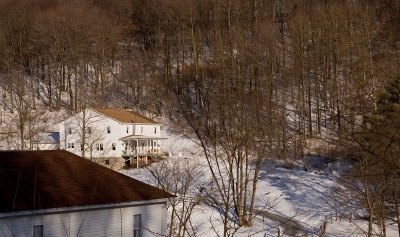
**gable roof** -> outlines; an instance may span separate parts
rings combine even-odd
[[[97,108],[93,108],[93,110],[106,116],[118,121],[122,123],[130,123],[151,124],[158,124],[158,123],[151,119],[137,113],[130,110],[122,109],[111,108],[101,109]]]
[[[59,132],[44,132],[39,134],[39,138],[38,143],[41,144],[59,144],[60,142],[60,137]]]
[[[102,204],[109,204],[125,202],[142,201],[169,198],[174,196],[157,188],[136,180],[66,151],[0,151],[0,213],[18,211],[29,211],[43,209],[84,206]]]

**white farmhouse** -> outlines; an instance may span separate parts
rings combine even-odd
[[[165,236],[167,223],[166,204],[168,199],[174,196],[161,190],[114,171],[68,152],[60,151],[6,151],[0,152],[0,194],[0,236],[5,237],[31,236],[35,237],[52,236],[94,236],[99,237],[122,236],[138,237]]]
[[[147,163],[148,158],[154,158],[165,155],[161,149],[161,141],[167,138],[161,137],[161,128],[162,124],[156,122],[151,119],[130,110],[122,109],[103,109],[94,108],[84,110],[65,120],[59,124],[60,134],[60,148],[90,159],[103,158],[106,164],[112,160],[108,158],[124,157],[128,165],[135,160],[137,166],[141,162]]]

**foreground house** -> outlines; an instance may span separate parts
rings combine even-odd
[[[65,151],[5,151],[0,153],[0,236],[32,236],[36,237],[49,236],[133,236],[137,237],[156,236],[164,236],[166,232],[166,201],[171,195],[159,189],[146,184]]]
[[[59,124],[60,136],[60,149],[66,150],[78,155],[95,160],[101,158],[103,162],[107,165],[114,162],[113,158],[125,158],[125,164],[130,165],[133,160],[139,167],[139,161],[147,163],[149,158],[155,159],[166,155],[161,148],[161,141],[167,138],[161,137],[161,128],[162,124],[156,122],[151,119],[130,110],[122,109],[101,109],[94,108],[90,109],[86,109],[75,115],[65,120]]]

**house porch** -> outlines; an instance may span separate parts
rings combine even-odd
[[[161,147],[162,141],[167,138],[160,137],[136,136],[131,136],[125,137],[121,139],[125,144],[125,148],[122,152],[121,156],[125,159],[125,165],[130,166],[135,164],[137,169],[148,164],[150,158],[153,162],[162,157],[168,156],[168,154],[162,151]]]

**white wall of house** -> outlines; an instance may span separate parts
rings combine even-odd
[[[104,208],[104,205],[99,208],[98,206],[93,206],[88,210],[75,210],[72,208],[62,208],[62,211],[55,209],[53,213],[39,213],[30,212],[25,216],[15,216],[9,215],[5,217],[0,215],[0,236],[5,237],[33,236],[33,226],[38,225],[43,225],[44,236],[80,236],[84,237],[88,236],[105,237],[114,236],[133,237],[133,233],[134,215],[141,214],[143,237],[160,236],[165,236],[167,223],[166,208],[165,201],[152,204],[148,204],[134,205],[122,207],[115,206],[112,208]]]
[[[49,143],[40,143],[38,144],[34,144],[34,145],[33,149],[36,150],[58,150],[60,148],[59,144]]]
[[[136,124],[135,127],[135,135],[141,136],[140,135],[146,136],[161,137],[160,125],[156,124]]]
[[[86,132],[85,133],[86,140],[85,155],[87,157],[119,157],[124,147],[122,143],[119,139],[124,131],[119,123],[98,113],[88,110],[85,115],[81,112],[67,119],[59,124],[60,128],[60,148],[81,156],[82,133],[83,121],[85,121]]]
[[[67,119],[59,124],[60,136],[60,148],[71,152],[78,155],[82,155],[81,148],[82,140],[81,138],[83,121],[86,121],[86,127],[90,129],[90,135],[87,128],[85,143],[89,145],[86,150],[85,157],[120,157],[123,149],[125,151],[125,143],[119,139],[131,135],[155,136],[161,137],[160,124],[131,124],[121,123],[111,118],[105,116],[95,111],[88,109],[86,113],[81,112]]]

